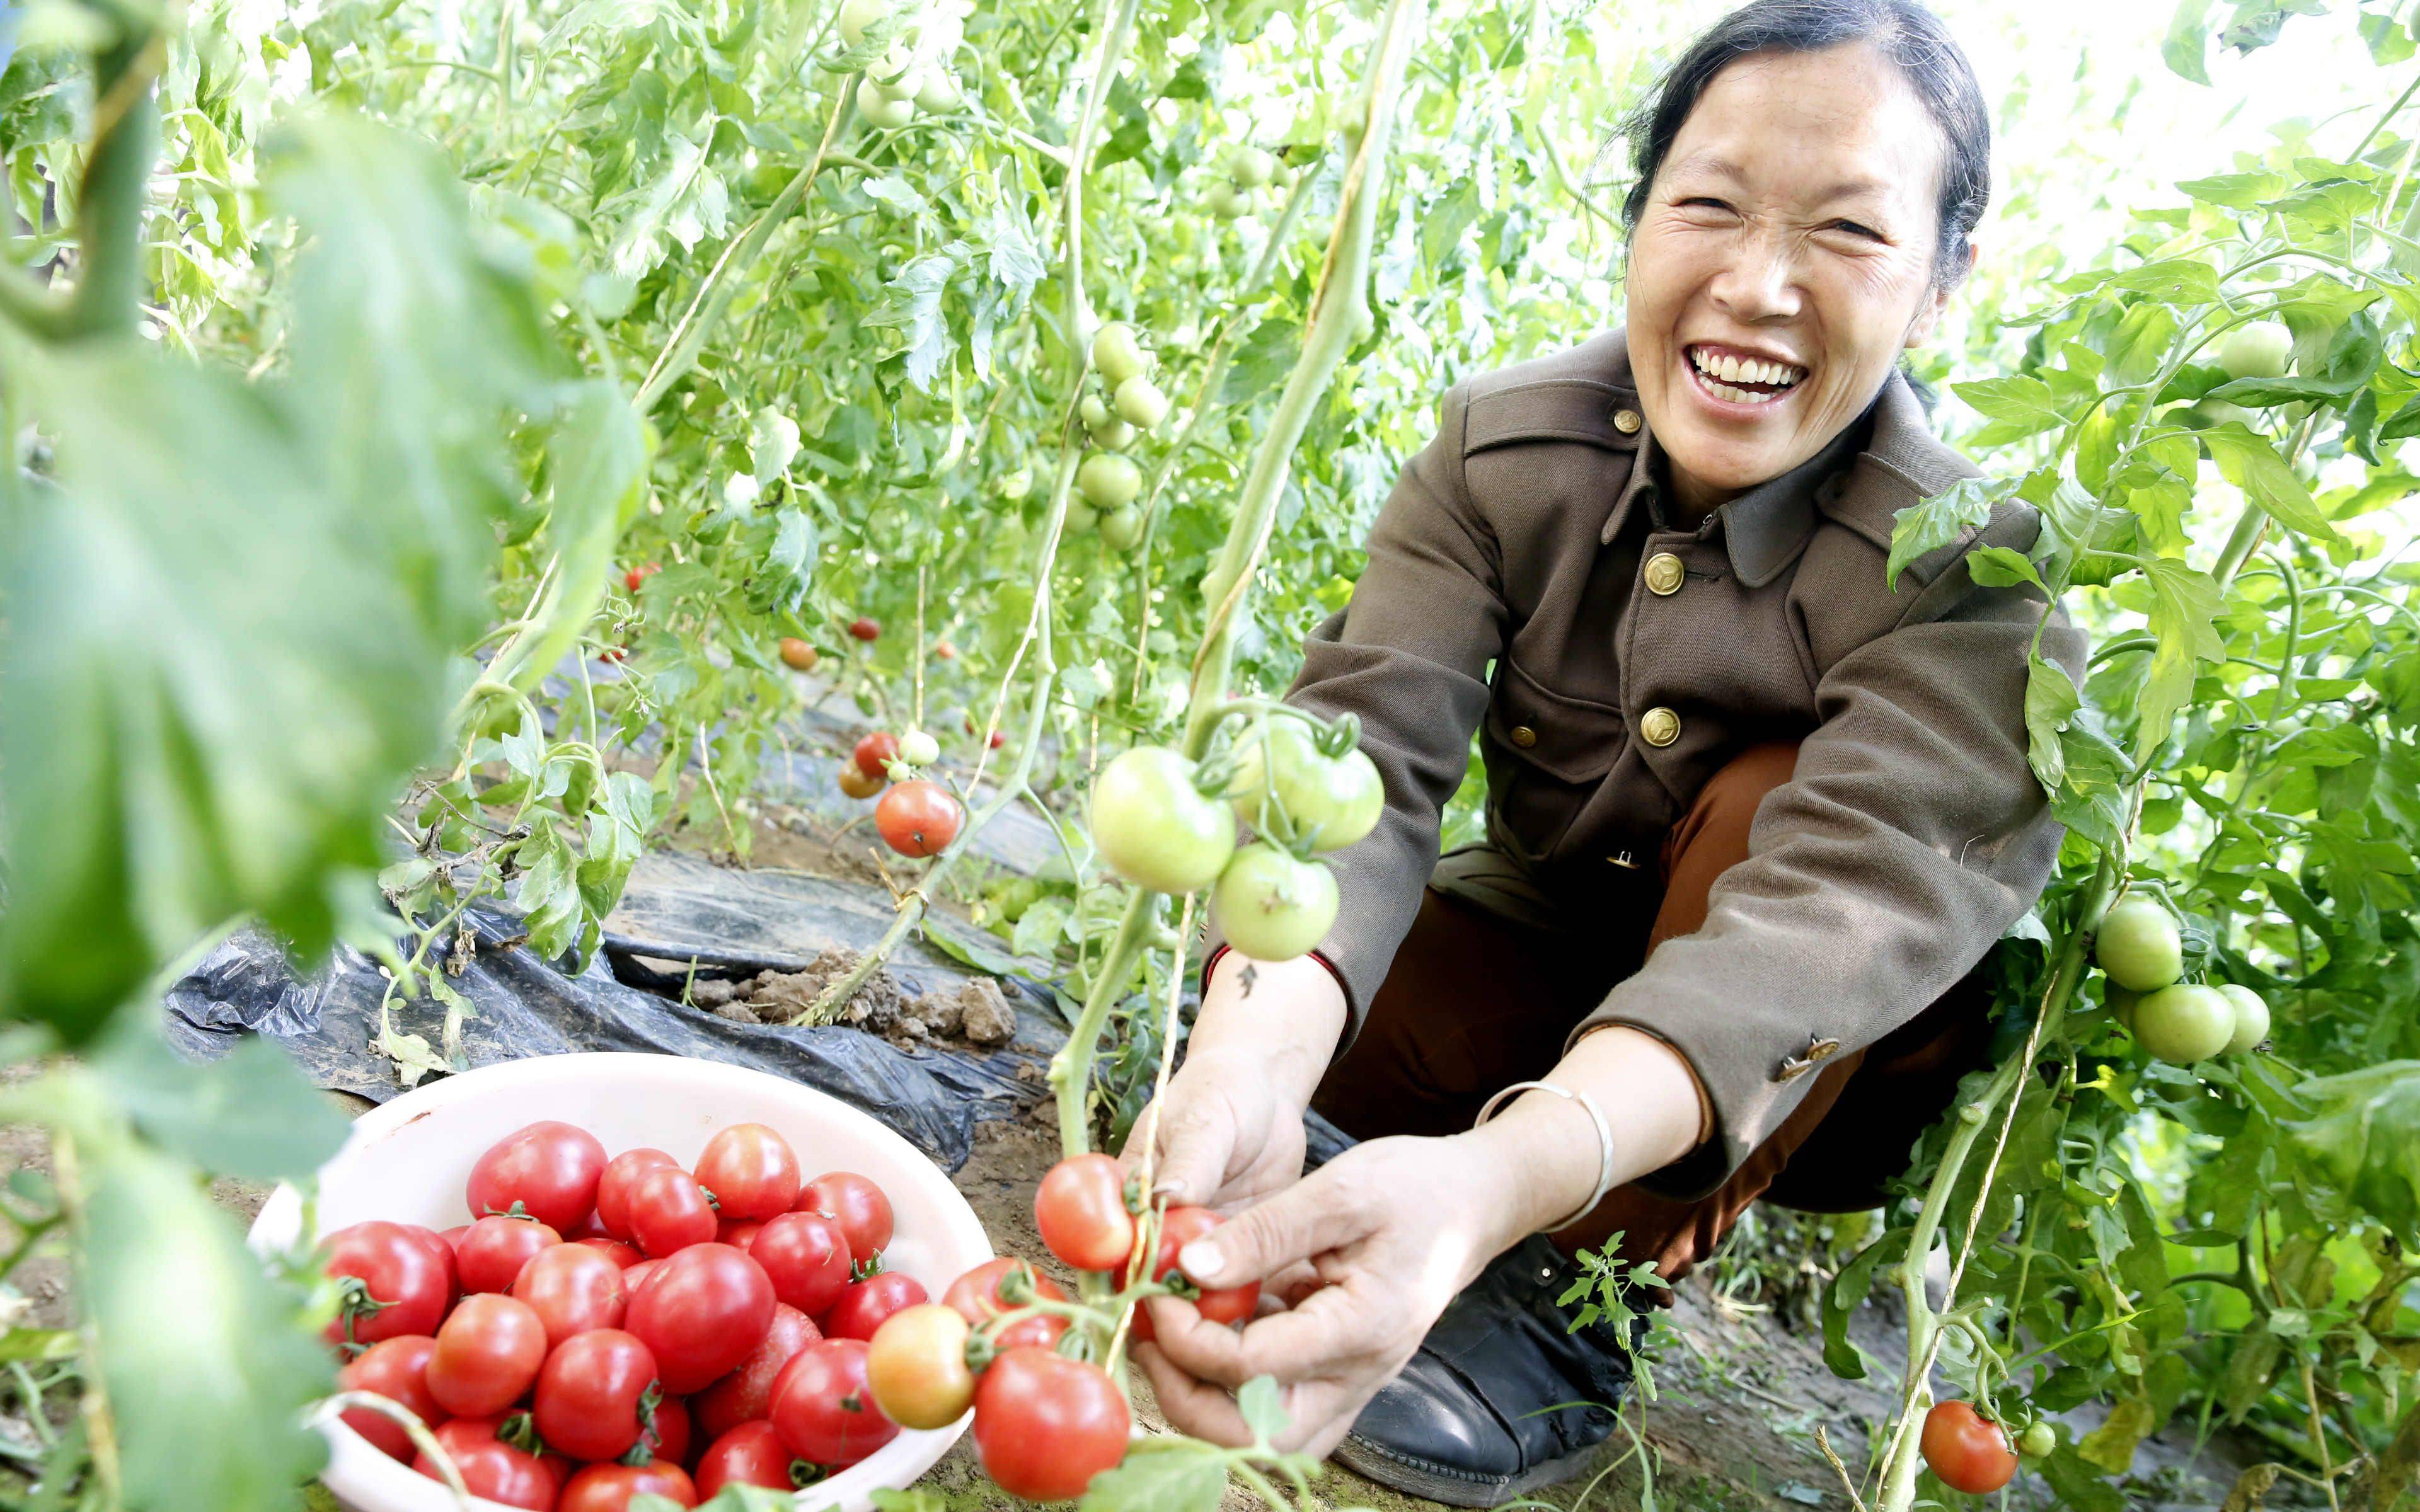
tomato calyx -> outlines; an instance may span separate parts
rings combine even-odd
[[[636,1414],[641,1427],[640,1435],[629,1449],[614,1462],[629,1467],[643,1468],[659,1458],[657,1451],[662,1441],[658,1425],[658,1413],[666,1399],[659,1381],[653,1381],[645,1387],[636,1404]]]
[[[506,1416],[498,1423],[495,1433],[496,1441],[533,1456],[543,1456],[548,1450],[535,1427],[534,1413],[522,1410]]]
[[[862,1262],[852,1261],[850,1269],[850,1281],[861,1282],[884,1272],[885,1268],[883,1253],[878,1251]]]
[[[365,1350],[369,1345],[357,1339],[354,1333],[355,1325],[363,1319],[373,1319],[396,1304],[378,1300],[369,1290],[367,1280],[358,1276],[344,1274],[337,1277],[340,1296],[339,1312],[346,1332],[345,1346],[350,1351]]]
[[[787,1469],[794,1489],[804,1489],[830,1478],[831,1472],[830,1468],[802,1458],[794,1458]]]
[[[991,1363],[1001,1351],[991,1337],[996,1319],[970,1331],[964,1350],[964,1359],[970,1372],[979,1376]]]

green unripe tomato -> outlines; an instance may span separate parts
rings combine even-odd
[[[2206,396],[2177,411],[2180,418],[2197,429],[2209,429],[2231,422],[2243,424],[2249,429],[2254,425],[2255,416],[2249,409],[2226,400]]]
[[[2276,378],[2286,375],[2291,361],[2292,335],[2280,321],[2264,320],[2235,328],[2221,344],[2217,363],[2230,378]]]
[[[1238,817],[1260,832],[1284,842],[1304,840],[1313,851],[1332,851],[1353,844],[1370,833],[1384,810],[1383,784],[1370,757],[1357,748],[1332,760],[1320,753],[1310,732],[1297,720],[1281,717],[1270,720],[1264,735],[1248,733],[1236,746],[1236,769],[1227,790]],[[1274,804],[1268,802],[1272,791],[1269,771],[1274,770]]]
[[[1169,402],[1159,388],[1147,376],[1136,375],[1118,384],[1113,398],[1114,408],[1123,419],[1144,430],[1152,429],[1165,418],[1169,409]]]
[[[2158,901],[2138,895],[2123,899],[2107,911],[2096,939],[2096,959],[2114,982],[2136,992],[2151,992],[2176,981],[2182,970],[2181,938],[2175,919]]]
[[[2215,988],[2180,983],[2146,995],[2137,1005],[2134,1013],[2136,1041],[2153,1057],[2175,1063],[2189,1065],[2226,1049],[2236,1029],[2236,1008],[2232,1001]]]
[[[2134,1027],[2134,1010],[2142,995],[2117,985],[2113,980],[2104,986],[2105,1005],[2119,1024],[2132,1033]]]
[[[1227,168],[1231,182],[1238,189],[1249,190],[1256,189],[1269,182],[1276,169],[1276,161],[1270,153],[1257,147],[1246,146],[1235,149],[1228,156]]]
[[[937,61],[926,66],[922,83],[913,97],[919,111],[930,114],[951,110],[960,102],[955,78],[944,64]]]
[[[856,103],[859,111],[873,127],[888,130],[895,130],[908,124],[913,118],[915,107],[911,99],[891,99],[873,79],[861,81],[856,96]]]
[[[1236,189],[1231,184],[1222,181],[1212,185],[1203,196],[1203,206],[1212,215],[1221,220],[1235,220],[1249,212],[1250,203],[1249,194]]]
[[[1139,494],[1141,485],[1140,471],[1130,459],[1114,452],[1100,452],[1087,457],[1078,470],[1076,482],[1086,501],[1098,510],[1109,510],[1132,501]]]
[[[1090,811],[1094,842],[1105,863],[1130,884],[1174,895],[1193,892],[1219,879],[1234,852],[1233,822],[1225,806],[1195,788],[1196,765],[1175,750],[1160,747],[1138,747],[1122,753],[1099,773],[1092,791]]]
[[[2229,1054],[2242,1054],[2250,1051],[2269,1037],[2272,1022],[2270,1009],[2260,995],[2246,987],[2232,983],[2222,985],[2218,990],[2228,998],[2235,1010],[2234,1029],[2225,1049]]]
[[[1096,528],[1100,517],[1099,513],[1078,499],[1070,501],[1067,506],[1063,533],[1072,535],[1089,532]]]
[[[2057,1444],[2057,1435],[2049,1422],[2039,1419],[2029,1425],[2019,1437],[2017,1447],[2021,1457],[2036,1459],[2046,1458],[2055,1451]]]
[[[923,77],[913,48],[905,42],[895,42],[866,69],[867,75],[886,98],[894,100],[912,100],[922,88]]]
[[[845,0],[837,19],[837,27],[846,47],[855,47],[861,44],[869,28],[891,14],[891,7],[887,0]]]
[[[895,759],[908,765],[920,767],[930,765],[939,758],[939,748],[936,738],[920,729],[911,729],[899,737]]]
[[[1087,394],[1079,403],[1079,415],[1093,440],[1101,446],[1112,450],[1121,450],[1131,442],[1138,434],[1134,426],[1111,413],[1108,406],[1097,394]]]
[[[1147,371],[1147,361],[1131,327],[1120,322],[1109,322],[1100,327],[1093,340],[1091,353],[1093,363],[1111,388]]]
[[[1249,958],[1272,962],[1295,959],[1317,946],[1335,921],[1339,901],[1335,879],[1322,862],[1295,860],[1289,853],[1257,841],[1239,849],[1218,878],[1213,893],[1213,911],[1231,946]]]
[[[1117,507],[1100,515],[1097,528],[1104,542],[1112,549],[1119,552],[1129,551],[1140,539],[1144,526],[1141,512],[1130,502]]]

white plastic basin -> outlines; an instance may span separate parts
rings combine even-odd
[[[885,1265],[916,1278],[936,1301],[954,1278],[994,1256],[980,1221],[942,1171],[919,1149],[872,1118],[823,1093],[758,1071],[676,1057],[631,1053],[563,1055],[494,1065],[440,1080],[397,1097],[357,1120],[343,1149],[321,1169],[317,1218],[321,1234],[371,1218],[415,1223],[440,1230],[470,1221],[463,1188],[473,1164],[494,1142],[533,1121],[556,1119],[591,1131],[613,1155],[638,1147],[658,1147],[689,1165],[716,1130],[739,1122],[764,1122],[795,1146],[807,1178],[836,1169],[855,1170],[877,1182],[892,1203],[897,1226]],[[338,1421],[324,1427],[333,1453],[323,1481],[349,1512],[458,1512],[451,1491],[380,1451]],[[936,1430],[905,1430],[869,1458],[801,1494],[800,1505],[867,1512],[875,1489],[906,1488],[939,1460],[968,1425]],[[295,1189],[280,1187],[251,1229],[251,1242],[263,1252],[287,1246],[301,1234],[304,1209]],[[510,1512],[485,1499],[472,1499],[478,1512]]]

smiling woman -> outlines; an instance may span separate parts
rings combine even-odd
[[[1629,1380],[1624,1341],[1603,1320],[1575,1332],[1556,1300],[1570,1251],[1606,1244],[1677,1281],[1759,1196],[1822,1211],[1867,1208],[1986,1049],[1988,997],[1968,974],[2044,887],[2061,836],[2026,765],[2026,646],[2077,671],[2085,646],[2038,587],[1978,584],[1969,553],[2032,544],[2039,520],[2012,501],[1957,540],[1886,574],[1894,515],[1976,474],[1937,439],[1896,362],[1931,336],[1974,255],[1969,238],[1989,193],[1989,131],[1972,72],[1940,23],[1914,0],[1758,0],[1697,41],[1636,120],[1626,321],[1567,350],[1462,383],[1377,519],[1352,602],[1311,635],[1291,701],[1326,717],[1355,714],[1388,798],[1373,837],[1334,856],[1342,912],[1320,951],[1285,962],[1210,955],[1201,1015],[1157,1124],[1162,1185],[1179,1200],[1241,1211],[1180,1261],[1205,1287],[1260,1280],[1290,1306],[1233,1335],[1175,1300],[1153,1303],[1157,1343],[1138,1350],[1172,1421],[1206,1438],[1250,1442],[1227,1391],[1262,1373],[1288,1383],[1289,1440],[1432,1500],[1483,1506],[1577,1473],[1607,1433]],[[1487,840],[1438,857],[1438,811],[1459,782],[1474,728],[1488,774]],[[1299,1180],[1306,1104],[1365,1142]]]

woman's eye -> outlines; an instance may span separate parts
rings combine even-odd
[[[1842,220],[1832,223],[1832,226],[1869,239],[1879,241],[1883,239],[1879,233],[1869,227],[1852,221]]]

